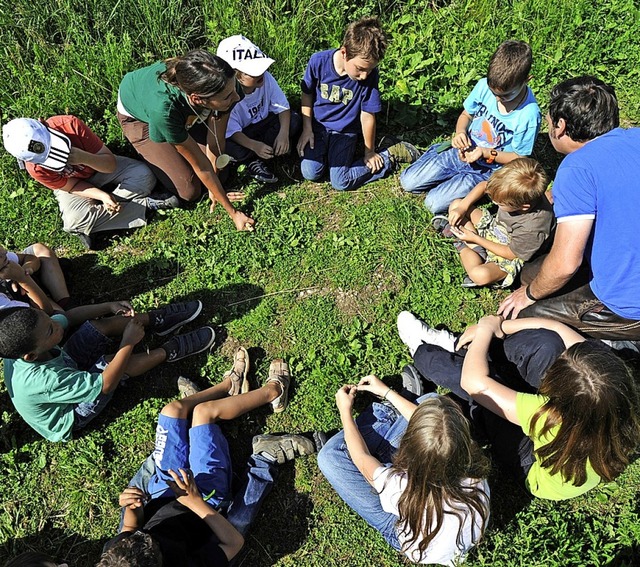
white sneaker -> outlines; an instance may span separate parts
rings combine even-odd
[[[397,320],[397,326],[399,335],[404,344],[408,346],[411,356],[413,356],[418,348],[424,343],[435,345],[440,347],[450,352],[455,352],[455,347],[456,337],[448,331],[444,330],[437,330],[430,327],[411,313],[407,311],[403,311],[399,313]]]

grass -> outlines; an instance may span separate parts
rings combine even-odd
[[[138,310],[197,296],[206,304],[202,318],[216,325],[220,343],[213,355],[162,368],[126,385],[94,427],[67,445],[52,445],[37,438],[14,412],[3,386],[0,390],[0,561],[30,548],[45,551],[78,567],[92,565],[118,524],[117,496],[151,448],[157,413],[175,394],[175,379],[181,372],[203,385],[220,379],[238,343],[249,347],[255,381],[264,379],[271,358],[283,356],[292,364],[294,384],[290,409],[279,417],[260,410],[227,425],[237,476],[242,474],[251,436],[258,432],[328,430],[340,425],[332,398],[338,386],[373,371],[394,385],[408,356],[394,329],[395,315],[403,308],[458,332],[498,306],[500,291],[460,289],[463,272],[451,247],[434,234],[419,197],[402,195],[395,177],[344,195],[323,186],[290,180],[280,169],[281,185],[268,191],[239,179],[250,196],[242,206],[259,222],[255,234],[237,233],[221,209],[210,215],[204,201],[191,211],[171,211],[135,233],[119,236],[102,252],[84,254],[74,239],[63,233],[53,196],[17,171],[14,160],[4,152],[0,157],[0,241],[15,250],[38,240],[55,246],[59,254],[73,258],[72,292],[85,301],[131,298]],[[640,123],[637,86],[640,61],[637,6],[631,0],[587,1],[408,0],[355,2],[282,0],[246,2],[221,1],[60,0],[43,10],[34,3],[20,0],[0,7],[0,105],[2,122],[19,115],[41,117],[69,111],[83,117],[116,151],[129,152],[115,120],[116,89],[124,72],[199,45],[211,48],[226,35],[243,32],[277,60],[273,70],[295,105],[304,64],[311,52],[338,44],[345,22],[365,13],[379,13],[394,37],[380,71],[386,108],[379,118],[381,133],[395,133],[424,145],[450,133],[464,97],[485,70],[490,53],[503,38],[516,37],[530,41],[534,50],[533,88],[543,107],[551,84],[567,76],[593,72],[616,85],[625,124]],[[491,478],[493,524],[483,544],[468,558],[470,566],[553,565],[632,565],[638,563],[640,463],[634,462],[615,483],[600,487],[584,497],[563,503],[531,501],[497,470]],[[285,467],[252,532],[239,564],[246,566],[394,566],[404,564],[382,539],[339,500],[310,458]],[[542,134],[535,153],[551,174],[559,160]]]

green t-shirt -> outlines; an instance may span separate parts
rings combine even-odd
[[[27,423],[42,436],[51,441],[65,441],[70,439],[74,420],[74,406],[82,402],[93,402],[102,391],[102,374],[80,371],[73,360],[56,347],[53,359],[41,362],[28,362],[22,359],[4,359],[4,377],[6,386],[13,404],[18,412]],[[68,324],[66,317],[62,315],[55,315],[51,317],[66,328]]]
[[[534,496],[552,500],[560,500],[569,499],[585,493],[599,484],[601,479],[593,469],[589,462],[587,462],[587,479],[583,485],[577,486],[565,481],[560,473],[553,475],[547,469],[543,468],[537,458],[533,464],[527,476],[526,482],[529,490]],[[532,439],[535,450],[551,442],[558,433],[559,426],[550,430],[543,438],[538,435],[544,424],[544,416],[538,419],[534,433],[530,434],[530,420],[536,413],[548,400],[544,396],[524,393],[518,393],[516,399],[516,410],[518,419],[525,434]]]

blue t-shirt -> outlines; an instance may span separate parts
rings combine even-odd
[[[638,232],[635,223],[640,216],[640,128],[627,129],[617,128],[585,144],[582,148],[565,157],[557,172],[553,187],[554,211],[560,223],[575,219],[594,219],[593,228],[585,254],[592,271],[591,288],[596,297],[617,315],[634,320],[640,320],[640,248],[638,244]]]
[[[316,53],[312,55],[307,66],[301,85],[302,92],[314,97],[313,112],[314,119],[329,130],[348,133],[355,133],[361,131],[360,118],[360,112],[367,112],[373,114],[381,111],[382,107],[378,87],[379,73],[376,67],[364,81],[353,80],[347,75],[342,76],[338,75],[333,62],[333,55],[338,50],[333,49]]]
[[[526,96],[517,108],[506,114],[502,113],[498,108],[498,101],[487,85],[487,79],[483,78],[479,81],[464,102],[464,108],[473,118],[468,131],[471,138],[477,146],[482,147],[494,148],[498,151],[514,152],[521,156],[530,156],[533,150],[534,143],[540,127],[541,115],[537,102],[529,86]],[[494,169],[502,167],[498,164],[492,164]]]

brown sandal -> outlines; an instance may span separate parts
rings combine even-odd
[[[242,347],[239,347],[234,356],[233,367],[223,375],[223,379],[229,377],[231,381],[231,386],[228,393],[231,397],[242,393],[246,393],[250,391],[250,385],[247,377],[250,365],[249,355],[246,349]]]
[[[269,370],[269,374],[265,384],[272,382],[277,382],[279,385],[282,393],[275,399],[271,403],[274,413],[279,413],[284,411],[288,404],[288,392],[291,379],[288,364],[282,359],[274,359],[271,363]]]

